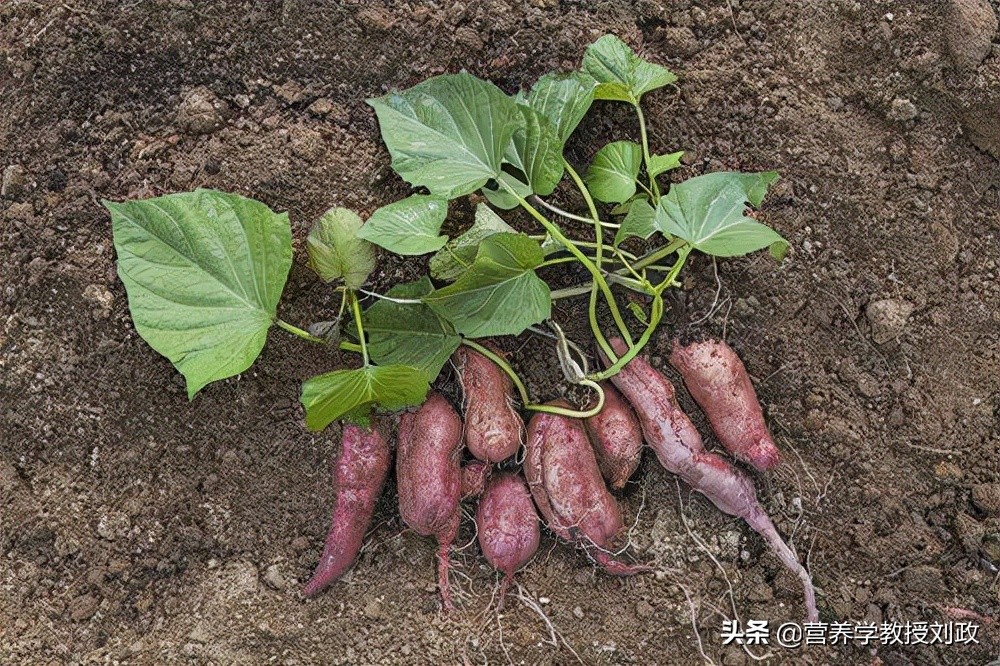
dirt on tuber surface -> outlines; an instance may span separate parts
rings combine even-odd
[[[463,413],[465,428],[465,445],[473,456],[487,463],[498,463],[516,454],[524,440],[524,422],[515,409],[512,383],[508,376],[491,360],[477,351],[463,346],[458,349],[453,356],[459,382],[463,395]]]
[[[604,391],[605,401],[602,411],[598,414],[585,420],[585,426],[593,446],[602,475],[612,489],[621,490],[639,466],[643,445],[641,426],[631,406],[625,401],[610,382],[604,382],[600,385]]]
[[[497,475],[489,481],[479,501],[476,514],[477,538],[482,554],[490,564],[504,575],[500,588],[499,607],[503,607],[506,593],[513,579],[514,573],[523,567],[534,557],[540,543],[540,529],[538,515],[527,484],[521,474],[508,472]]]

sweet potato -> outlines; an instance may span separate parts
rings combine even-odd
[[[607,488],[600,473],[595,454],[581,420],[538,411],[529,423],[524,471],[533,497],[547,525],[559,538],[583,547],[607,572],[618,575],[631,575],[650,570],[645,566],[630,565],[613,558],[608,551],[623,529],[620,507]],[[565,402],[557,401],[550,404],[567,407]]]
[[[605,397],[604,406],[599,414],[585,420],[585,426],[595,450],[599,467],[604,478],[613,489],[621,489],[636,470],[640,462],[643,444],[641,426],[632,408],[609,381],[601,384]]]
[[[512,382],[502,369],[491,360],[475,350],[462,346],[453,355],[464,397],[463,404],[465,423],[465,443],[472,455],[485,462],[498,463],[516,454],[524,439],[524,423],[513,407]]]
[[[400,419],[397,453],[397,483],[400,514],[404,522],[419,534],[435,537],[439,545],[437,556],[439,584],[444,609],[450,610],[452,606],[448,583],[449,549],[457,534],[460,519],[462,428],[461,419],[448,401],[438,393],[432,392],[424,404],[415,412],[403,414]]]
[[[489,481],[480,499],[476,514],[477,538],[484,556],[491,565],[505,575],[500,592],[500,607],[515,572],[526,564],[534,555],[539,545],[540,535],[538,516],[528,488],[522,476],[514,473],[503,473]]]
[[[492,466],[479,460],[471,460],[462,465],[461,470],[461,498],[464,500],[478,497],[482,495],[492,474]]]
[[[780,461],[779,452],[764,420],[763,413],[745,366],[731,347],[722,341],[708,340],[683,346],[675,339],[669,362],[681,373],[686,387],[706,415],[719,441],[733,456],[750,464],[760,471],[772,470]]]
[[[673,385],[643,358],[637,356],[611,379],[631,403],[639,417],[646,442],[652,447],[663,467],[679,476],[695,490],[703,494],[725,513],[742,518],[766,541],[782,564],[798,576],[803,586],[808,620],[814,622],[819,619],[811,577],[782,538],[771,520],[757,500],[752,481],[720,456],[705,451],[701,437],[687,416],[677,404]],[[621,339],[612,339],[611,344],[617,354],[624,354],[627,348]]]
[[[342,576],[353,564],[360,550],[364,537],[372,518],[376,502],[383,488],[391,462],[391,450],[382,433],[375,427],[367,430],[353,424],[346,424],[343,429],[341,451],[333,465],[332,475],[336,496],[332,521],[318,566],[303,590],[303,595],[309,597],[317,594]]]

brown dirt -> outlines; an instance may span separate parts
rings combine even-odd
[[[1000,56],[985,0],[938,3],[487,0],[473,3],[109,2],[0,2],[0,168],[14,165],[0,214],[0,663],[574,663],[696,663],[699,659],[688,603],[669,577],[610,578],[546,535],[540,556],[518,578],[561,635],[553,642],[540,616],[516,600],[501,617],[488,608],[496,579],[471,545],[456,555],[462,609],[448,617],[437,610],[432,545],[402,527],[389,489],[362,557],[346,581],[308,603],[296,595],[320,553],[331,497],[327,471],[337,433],[308,434],[295,398],[301,381],[343,360],[276,331],[251,372],[210,387],[188,404],[178,375],[134,331],[114,265],[109,219],[97,200],[141,197],[202,186],[240,192],[290,212],[298,242],[318,214],[335,203],[367,212],[407,192],[388,164],[366,97],[463,67],[512,91],[550,69],[575,67],[587,42],[611,30],[680,74],[680,94],[662,91],[647,98],[655,149],[688,149],[684,176],[720,168],[777,169],[784,175],[761,214],[792,241],[793,252],[780,266],[763,256],[719,263],[720,309],[703,325],[728,338],[745,358],[787,460],[759,483],[760,495],[816,576],[825,620],[947,620],[947,606],[998,617],[1000,477],[1000,146]],[[724,578],[683,528],[674,479],[647,460],[639,485],[624,495],[627,515],[639,515],[633,538],[636,554],[679,571],[693,597],[704,649],[718,664],[751,663],[737,646],[720,646],[721,617],[733,614]],[[682,489],[687,520],[727,572],[741,618],[800,620],[800,589],[748,530]],[[983,626],[978,647],[770,648],[780,663],[972,664],[997,658],[996,627]],[[299,251],[281,309],[284,318],[303,323],[323,318],[334,298],[305,268]],[[601,106],[574,139],[570,158],[581,163],[619,127],[637,131],[625,109]],[[701,318],[716,295],[712,263],[699,259],[688,272],[674,320]],[[554,366],[540,345],[505,341],[539,398],[554,397]],[[420,270],[419,262],[385,262],[373,283],[380,290]],[[558,321],[580,322],[579,303],[561,303]],[[654,342],[654,363],[664,365],[667,337]]]

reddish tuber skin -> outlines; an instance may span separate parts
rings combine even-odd
[[[507,590],[515,572],[529,562],[539,547],[540,531],[537,513],[528,487],[520,474],[504,473],[490,480],[479,502],[476,514],[477,536],[482,552],[491,565],[505,574],[500,593],[500,604],[501,608]]]
[[[424,404],[415,412],[403,414],[400,419],[397,453],[397,483],[400,514],[406,524],[422,536],[434,536],[439,544],[438,557],[439,588],[445,610],[453,609],[448,582],[449,549],[457,534],[460,519],[462,428],[461,419],[448,401],[438,393],[432,392]]]
[[[479,460],[470,460],[461,467],[461,500],[476,498],[482,495],[492,474],[492,466]]]
[[[605,485],[597,464],[596,456],[581,420],[538,411],[529,423],[524,471],[533,497],[548,527],[563,540],[583,546],[604,569],[615,575],[629,575],[649,571],[648,567],[627,564],[612,558],[608,550],[623,529],[620,507]],[[564,401],[556,401],[548,404],[569,407]]]
[[[604,478],[613,489],[621,489],[636,470],[641,458],[643,441],[640,423],[632,408],[610,382],[601,383],[605,396],[604,406],[599,414],[585,420],[585,426],[593,445],[601,472]]]
[[[664,468],[678,475],[695,490],[702,493],[723,512],[744,519],[768,544],[784,566],[797,575],[803,584],[808,622],[819,621],[812,580],[791,549],[782,539],[773,523],[757,500],[752,481],[720,456],[705,451],[701,437],[687,416],[678,406],[673,385],[643,358],[637,356],[611,379],[637,411],[646,439]],[[610,341],[615,353],[624,354],[627,348],[622,340],[617,338]]]
[[[513,407],[512,381],[496,363],[473,349],[461,346],[453,355],[464,397],[465,435],[465,444],[473,456],[485,462],[498,463],[516,454],[524,439],[524,423]],[[498,350],[490,349],[499,354]]]
[[[733,456],[750,464],[761,472],[775,468],[780,462],[779,451],[766,425],[760,405],[745,366],[731,347],[722,341],[710,340],[683,346],[675,339],[669,362],[681,373],[685,384],[692,396],[705,413],[719,441]]]
[[[333,466],[333,484],[336,490],[335,506],[331,524],[317,569],[301,593],[307,597],[314,596],[338,579],[352,566],[361,548],[364,536],[372,519],[376,502],[383,488],[391,462],[391,450],[383,435],[375,427],[368,431],[354,424],[344,424],[341,451]]]

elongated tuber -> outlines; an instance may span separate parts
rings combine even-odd
[[[477,536],[482,552],[491,565],[505,575],[500,591],[500,607],[515,572],[529,562],[539,547],[540,535],[538,516],[528,487],[520,474],[504,473],[489,481],[480,499],[476,514]]]
[[[516,454],[524,439],[524,423],[513,407],[513,389],[511,380],[496,363],[477,351],[463,346],[458,349],[454,355],[458,378],[462,388],[465,425],[465,443],[472,455],[485,462],[498,463]]]
[[[636,470],[641,459],[643,442],[640,424],[632,408],[610,382],[602,382],[605,398],[604,405],[600,413],[585,420],[585,426],[595,450],[599,467],[604,478],[613,489],[621,489]]]

